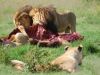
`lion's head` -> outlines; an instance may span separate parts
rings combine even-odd
[[[46,8],[44,7],[39,8],[41,7],[37,8],[39,7],[35,8],[34,8],[30,11],[29,15],[32,17],[33,21],[33,24],[48,24],[46,23],[52,19],[50,18],[53,18],[51,15],[50,11]]]
[[[27,28],[29,26],[30,26],[31,21],[30,18],[30,16],[26,13],[25,12],[21,13],[18,17],[15,18],[15,24],[17,28],[19,25],[25,26],[23,27]]]
[[[57,31],[58,33],[57,28],[54,22],[55,20],[55,18],[53,12],[55,12],[55,9],[47,7],[36,7],[38,8],[34,8],[30,11],[29,15],[32,17],[33,21],[33,25],[38,25],[36,24],[43,25],[45,26],[47,30],[49,30],[53,33],[57,35],[59,34],[57,33]]]
[[[83,56],[82,51],[83,53],[82,49],[83,51],[83,47],[84,46],[80,45],[77,47],[70,47],[66,46],[65,49],[65,54],[71,56],[69,57],[73,57],[77,60],[78,64],[82,64],[82,60]]]

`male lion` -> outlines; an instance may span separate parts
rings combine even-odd
[[[56,9],[57,8],[51,7],[42,7],[40,8],[36,8],[31,10],[30,12],[30,16],[32,16],[33,22],[33,24],[38,24],[36,23],[41,24],[46,24],[48,29],[52,29],[51,30],[56,32],[60,31],[58,32],[64,32],[65,31],[67,33],[73,32],[71,33],[76,32],[76,17],[74,13],[72,12],[62,13],[62,14],[57,12]]]
[[[52,7],[48,6],[43,8],[47,9],[52,16],[50,17],[54,17],[50,19],[53,19],[50,21],[54,22],[54,24],[56,27],[58,32],[62,32],[65,31],[67,33],[71,33],[76,32],[76,17],[74,13],[69,11],[70,12],[62,13],[57,12],[55,7]]]
[[[33,21],[33,25],[39,24],[40,25],[44,25],[46,28],[47,29],[54,33],[55,34],[59,35],[56,33],[58,32],[57,29],[56,25],[54,23],[54,17],[49,8],[43,7],[35,7],[37,8],[33,8],[30,12],[30,16],[32,17]]]
[[[77,69],[78,65],[82,63],[82,45],[77,46],[79,47],[67,47],[69,46],[65,47],[65,51],[66,50],[64,54],[60,56],[51,62],[51,65],[57,65],[60,69],[70,72],[75,72]]]
[[[74,13],[69,11],[70,12],[62,13],[57,12],[55,7],[46,7],[44,8],[48,9],[49,13],[51,13],[52,16],[51,17],[53,16],[53,20],[51,21],[53,21],[55,26],[56,26],[58,32],[60,32],[71,33],[76,32],[76,17]]]
[[[30,26],[30,18],[28,14],[24,12],[22,12],[16,19],[16,23],[15,21],[16,25],[17,29],[16,27],[9,35],[8,39],[12,42],[13,42],[17,45],[19,45],[24,44],[28,42],[28,36],[25,30],[26,29]]]
[[[24,44],[28,42],[28,36],[25,30],[27,28],[31,25],[32,25],[32,19],[29,15],[29,13],[32,8],[33,7],[29,5],[25,5],[25,6],[19,9],[15,14],[13,18],[13,21],[16,27],[17,31],[14,32],[14,31],[9,34],[10,36],[7,38],[12,42],[13,42],[17,45]],[[17,30],[17,28],[18,28],[18,29]],[[19,33],[16,33],[17,32]],[[11,35],[12,34],[14,35]]]
[[[14,16],[13,19],[13,21],[16,27],[20,26],[18,25],[23,25],[25,27],[32,25],[32,19],[29,15],[30,10],[31,12],[32,6],[28,5],[26,5],[24,6],[18,10],[17,11]]]

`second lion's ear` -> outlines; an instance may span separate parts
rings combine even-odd
[[[31,8],[33,9],[29,12],[29,16],[33,17],[36,12],[38,12],[37,8]]]
[[[67,46],[63,49],[66,51],[68,50],[69,46]]]
[[[32,16],[32,11],[30,11],[29,16]]]
[[[33,16],[34,10],[33,9],[29,12],[29,16]]]
[[[78,47],[79,52],[81,52],[83,47],[84,46],[80,45]]]

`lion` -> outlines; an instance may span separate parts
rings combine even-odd
[[[58,30],[58,32],[60,32],[71,33],[76,32],[76,17],[74,13],[72,12],[63,13],[59,13],[54,11],[54,13],[53,13],[55,17],[55,24]]]
[[[40,8],[36,8],[31,10],[30,12],[30,16],[32,16],[33,22],[33,24],[46,24],[48,29],[51,29],[52,31],[61,32],[71,33],[76,32],[76,17],[74,13],[72,12],[63,13],[59,13],[55,10],[57,9],[53,7],[42,7]]]
[[[53,31],[53,33],[58,35],[57,32],[58,32],[57,29],[56,25],[54,23],[54,17],[50,11],[50,9],[45,7],[36,7],[32,9],[29,14],[32,18],[33,22],[33,25],[38,25],[36,24],[43,25],[44,25],[46,29],[50,30],[52,33]]]
[[[29,38],[25,30],[26,29],[30,26],[30,22],[31,23],[29,14],[26,13],[26,12],[22,12],[18,15],[17,16],[14,21],[15,21],[16,29],[17,29],[17,33],[13,33],[13,32],[10,33],[8,38],[11,42],[11,44],[15,44],[16,46],[20,45],[25,44],[27,43]],[[12,34],[13,34],[13,35],[12,36]]]
[[[4,42],[4,40],[2,40],[2,44],[5,46],[12,46],[13,47],[23,45],[30,43],[29,41],[29,37],[26,35],[20,32],[17,33],[11,36],[12,37]]]
[[[24,33],[17,33],[16,35],[15,33],[15,38],[13,39],[15,39],[13,43],[17,44],[15,45],[17,46],[26,44],[30,41],[27,40],[29,40],[28,36],[23,34]]]
[[[54,19],[50,21],[53,21],[55,26],[56,26],[58,32],[60,32],[71,33],[76,32],[76,17],[74,13],[70,11],[69,11],[62,13],[57,12],[56,8],[54,7],[46,6],[48,7],[43,7],[47,9],[52,16],[50,17],[54,17],[51,19]]]
[[[17,31],[18,33],[15,34],[13,34],[13,32],[9,34],[13,34],[13,35],[10,35],[8,38],[9,38],[9,40],[17,45],[23,44],[26,43],[27,40],[28,38],[28,36],[26,32],[25,29],[27,29],[28,27],[32,25],[32,18],[29,16],[29,13],[31,10],[32,9],[32,6],[28,5],[23,6],[22,8],[20,8],[19,10],[18,9],[13,18],[13,21],[15,25],[17,30],[17,28],[19,29]],[[20,43],[19,40],[20,40]],[[22,27],[20,28],[20,27]],[[19,33],[20,32],[20,33]],[[26,39],[26,40],[25,39]],[[21,41],[22,40],[22,41]],[[25,40],[25,41],[24,41]]]
[[[20,26],[18,25],[23,25],[25,27],[32,25],[32,19],[29,15],[30,10],[31,12],[32,6],[28,5],[26,5],[24,6],[18,10],[17,11],[13,17],[13,21],[16,27]]]
[[[11,41],[10,45],[15,45],[16,46],[23,45],[29,43],[29,37],[26,32],[23,26],[18,26],[18,28],[20,32],[18,32],[15,34],[11,35],[11,36],[9,40]]]
[[[30,26],[32,25],[32,19],[29,15],[30,10],[31,12],[32,6],[28,5],[26,5],[24,6],[18,10],[17,11],[14,16],[13,19],[14,25],[15,23],[16,29],[17,27],[22,34],[20,35],[23,35],[28,36],[25,30],[26,29]],[[11,41],[15,40],[15,38],[14,38],[17,34],[16,35],[12,35],[10,39],[11,39]],[[21,27],[21,28],[20,29],[20,27]]]
[[[82,63],[82,50],[83,46],[81,45],[77,46],[79,47],[70,47],[66,46],[65,49],[65,53],[53,60],[50,64],[53,65],[57,65],[60,69],[70,72],[75,72],[77,70],[78,66],[78,65]]]

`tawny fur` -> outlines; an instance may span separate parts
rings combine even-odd
[[[38,24],[36,23],[40,24],[43,23],[48,25],[47,21],[49,20],[49,24],[50,22],[52,23],[48,26],[51,27],[51,26],[55,28],[56,31],[70,33],[76,32],[76,17],[74,13],[72,12],[60,13],[56,11],[56,8],[50,7],[42,7],[40,8],[35,8],[30,11],[30,16],[34,17],[33,18],[33,24]]]
[[[18,33],[14,35],[12,35],[10,39],[11,39],[11,42],[15,43],[17,45],[26,44],[28,41],[28,36],[26,32],[25,33],[25,28],[28,28],[31,24],[32,26],[32,19],[29,15],[30,10],[31,12],[32,6],[28,5],[26,5],[24,6],[18,10],[17,11],[14,16],[13,19],[13,21],[16,27],[19,29],[21,33]]]
[[[51,32],[56,33],[57,33],[57,29],[54,23],[54,17],[51,12],[51,9],[50,8],[42,7],[37,7],[35,8],[34,8],[31,10],[29,15],[32,17],[33,21],[33,25],[38,25],[36,24],[43,25],[47,28],[47,30],[53,31]]]
[[[13,17],[13,21],[16,27],[19,25],[23,25],[24,27],[24,24],[27,25],[25,24],[30,25],[32,24],[32,19],[29,15],[30,10],[31,12],[32,6],[28,5],[26,5],[22,7],[18,10],[17,11]]]
[[[81,51],[82,47],[81,45],[77,47],[68,47],[70,48],[66,47],[66,49],[67,51],[63,54],[51,62],[51,65],[58,65],[60,69],[70,72],[75,72],[77,69],[79,64],[82,63],[82,49]]]
[[[15,36],[15,41],[14,42],[17,46],[20,45],[27,44],[29,39],[28,36],[22,33],[17,33]]]
[[[22,71],[23,70],[24,70],[26,63],[23,62],[18,60],[11,60],[11,62],[12,66],[18,70]]]
[[[48,19],[49,21],[53,19],[54,18],[50,16],[52,15],[50,14],[48,9],[44,7],[36,7],[32,9],[29,14],[32,18],[33,20],[33,24],[39,24],[44,23],[42,24],[47,24]]]
[[[55,17],[55,25],[56,25],[59,32],[63,32],[70,33],[76,32],[76,17],[74,13],[72,12],[60,13],[56,11],[53,12],[55,13],[53,13]]]

